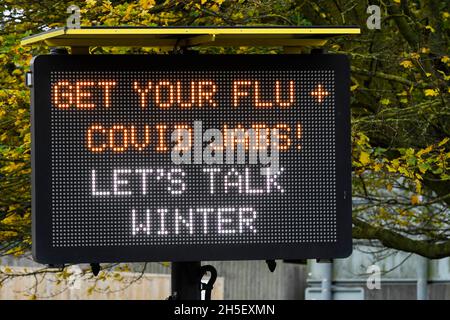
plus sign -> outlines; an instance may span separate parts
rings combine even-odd
[[[324,89],[322,85],[319,84],[315,90],[310,93],[312,96],[316,97],[317,101],[320,103],[322,103],[325,98],[325,97],[329,95],[329,92],[328,92]]]

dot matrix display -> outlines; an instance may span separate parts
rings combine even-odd
[[[348,97],[348,63],[345,57],[336,55],[232,56],[39,56],[32,65],[33,79],[33,252],[37,260],[49,263],[62,262],[196,260],[218,259],[327,258],[346,256],[351,251],[349,124]]]

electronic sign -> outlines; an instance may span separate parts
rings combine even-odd
[[[351,176],[349,86],[349,64],[347,56],[326,54],[298,55],[192,55],[45,55],[36,57],[32,63],[32,169],[33,255],[38,262],[51,263],[273,259],[336,258],[351,254]]]

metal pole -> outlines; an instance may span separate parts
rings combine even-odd
[[[200,260],[195,262],[172,262],[171,275],[171,285],[172,299],[177,300],[201,300],[201,264]]]
[[[332,300],[332,280],[333,268],[332,259],[331,261],[323,262],[318,263],[317,265],[319,268],[322,280],[321,283],[321,291],[322,295],[321,299],[324,300]]]
[[[417,273],[417,300],[428,300],[428,259],[424,257],[420,256],[418,256]]]

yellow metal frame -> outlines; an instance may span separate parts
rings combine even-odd
[[[84,27],[80,29],[59,28],[24,38],[20,44],[26,46],[38,44],[44,44],[50,46],[88,47],[93,46],[116,46],[139,47],[164,47],[221,46],[281,46],[286,47],[321,46],[325,44],[330,37],[360,34],[360,28],[356,27],[148,27],[144,28],[138,27]]]

